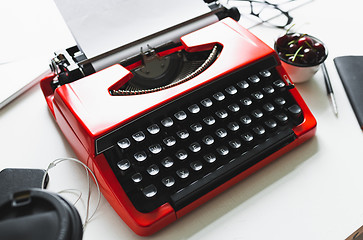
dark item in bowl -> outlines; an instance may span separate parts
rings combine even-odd
[[[318,39],[314,37],[307,34],[293,33],[288,33],[278,38],[275,42],[275,50],[278,54],[281,60],[287,63],[297,66],[306,67],[318,65],[325,61],[327,57],[327,50],[323,43]]]

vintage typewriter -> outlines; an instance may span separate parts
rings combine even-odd
[[[95,70],[93,62],[141,43],[146,43],[153,38],[197,21],[205,16],[201,16],[167,30],[138,40],[92,59],[87,58],[77,46],[58,52],[50,65],[54,73],[41,81],[41,87],[53,116],[78,157],[94,171],[101,186],[103,194],[118,214],[133,231],[140,235],[149,235],[161,229],[303,142],[315,134],[316,121],[281,65],[275,52],[255,36],[238,24],[238,11],[210,1],[211,14],[219,15],[219,21],[178,37],[179,41],[167,42],[158,46],[149,46],[136,55],[119,60],[100,70]]]

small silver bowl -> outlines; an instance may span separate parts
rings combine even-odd
[[[278,54],[282,65],[294,83],[300,83],[305,82],[311,79],[319,69],[320,65],[325,61],[328,55],[328,51],[326,45],[320,40],[310,35],[304,34],[306,36],[311,38],[314,42],[318,42],[322,44],[323,45],[325,49],[325,53],[324,57],[321,58],[320,61],[314,64],[311,64],[297,63],[289,61]],[[274,48],[277,53],[278,53],[277,45],[275,40]],[[292,34],[290,35],[294,34],[296,33],[290,33]]]

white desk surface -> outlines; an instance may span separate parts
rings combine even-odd
[[[156,234],[145,239],[167,240],[172,239],[206,239],[261,240],[268,239],[291,240],[343,240],[363,224],[363,135],[355,117],[333,63],[333,57],[344,55],[363,55],[363,36],[361,19],[363,4],[357,0],[334,1],[324,0],[314,0],[313,2],[291,12],[295,22],[295,30],[313,35],[324,41],[329,49],[329,56],[326,62],[336,96],[339,112],[338,118],[334,115],[327,96],[322,74],[319,71],[311,81],[296,86],[318,121],[317,133],[315,137],[233,187]],[[0,111],[0,146],[2,154],[0,162],[0,170],[6,168],[46,168],[50,162],[60,157],[76,157],[54,121],[48,109],[40,88],[36,86]],[[51,0],[20,1],[2,1],[0,19],[1,24],[0,53],[1,58],[29,58],[29,64],[37,65],[37,61],[32,60],[33,56],[50,59],[53,51],[73,46],[73,40]],[[117,215],[103,197],[100,207],[85,231],[83,240],[143,239],[132,232]],[[49,188],[54,191],[70,188],[79,188],[86,194],[86,176],[81,167],[71,162],[61,164],[50,172],[51,181]],[[283,30],[260,26],[250,30],[272,47],[275,38],[282,34]],[[84,204],[76,204],[83,217],[85,211]]]

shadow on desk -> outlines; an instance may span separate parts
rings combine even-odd
[[[312,112],[321,113],[325,112],[326,111],[332,111],[331,108],[329,100],[324,84],[323,76],[321,71],[318,71],[314,77],[310,80],[306,82],[303,83],[295,84],[296,87],[307,104]],[[319,121],[318,124],[319,126]]]

